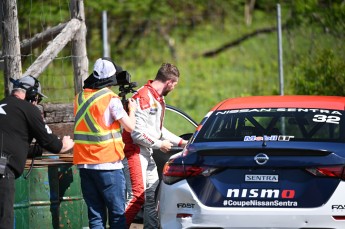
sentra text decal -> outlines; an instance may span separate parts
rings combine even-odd
[[[246,174],[245,177],[245,181],[248,182],[278,182],[278,175],[268,175],[252,174]]]

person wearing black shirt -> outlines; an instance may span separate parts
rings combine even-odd
[[[24,170],[28,152],[31,141],[35,138],[38,144],[43,148],[53,153],[63,153],[73,148],[74,143],[70,136],[64,136],[62,140],[52,133],[48,133],[42,116],[40,111],[35,105],[39,103],[44,96],[41,92],[40,82],[32,76],[26,76],[18,80],[10,80],[14,84],[11,95],[0,101],[0,229],[13,229],[14,223],[14,213],[15,179],[21,176]]]

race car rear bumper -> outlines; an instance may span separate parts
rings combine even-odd
[[[158,211],[160,226],[162,229],[193,228],[236,228],[247,229],[262,228],[289,229],[304,229],[311,228],[315,229],[319,228],[328,229],[345,229],[345,200],[340,194],[345,192],[345,187],[344,182],[341,182],[336,191],[329,201],[321,207],[315,208],[266,208],[234,207],[208,207],[199,202],[186,181],[181,181],[173,185],[167,185],[162,182],[159,190],[158,199]]]

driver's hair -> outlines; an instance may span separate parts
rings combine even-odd
[[[177,78],[178,80],[180,74],[178,68],[174,65],[170,63],[163,63],[159,69],[156,75],[155,80],[162,81],[160,82],[165,82],[169,80],[177,81]]]

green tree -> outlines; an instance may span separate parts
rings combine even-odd
[[[336,37],[343,38],[345,37],[345,5],[343,0],[296,0],[291,2],[291,13],[292,11],[291,23],[295,24],[307,26],[314,25],[321,27],[325,33],[329,33]]]
[[[323,50],[315,59],[311,59],[305,58],[305,62],[301,63],[301,65],[296,69],[295,76],[293,83],[295,92],[295,94],[325,95],[332,95],[345,96],[345,62],[336,56],[333,51],[329,50]]]

